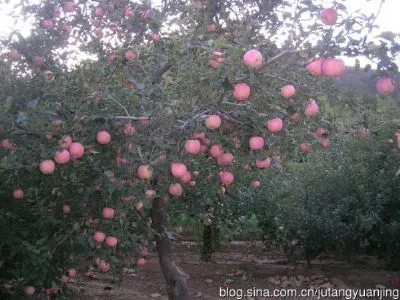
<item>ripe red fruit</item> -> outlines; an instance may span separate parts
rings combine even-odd
[[[337,12],[332,8],[327,8],[329,9],[325,9],[321,10],[320,14],[320,18],[322,22],[326,25],[333,25],[336,23],[337,19]]]
[[[151,199],[153,196],[154,194],[155,196],[156,192],[155,190],[146,190],[145,194],[146,196],[146,198]]]
[[[250,94],[250,88],[248,84],[244,83],[236,83],[234,87],[233,96],[236,100],[241,101],[247,100],[249,98]]]
[[[378,80],[376,84],[376,88],[379,94],[388,95],[390,95],[394,92],[395,88],[395,81],[390,77],[383,77]]]
[[[261,182],[258,180],[256,180],[252,182],[251,185],[252,188],[255,189],[259,188],[261,186]]]
[[[232,153],[227,152],[217,158],[217,164],[222,166],[229,165],[233,163],[234,157]]]
[[[255,163],[257,168],[264,169],[269,167],[271,162],[271,159],[269,158],[264,159],[266,160],[262,160],[256,159],[256,162]]]
[[[84,155],[84,147],[81,143],[77,142],[73,142],[70,146],[69,149],[71,159],[74,160],[80,158]]]
[[[143,164],[145,165],[140,165],[137,171],[138,177],[142,179],[149,180],[152,176],[153,172],[153,168],[148,165],[149,164]]]
[[[146,260],[143,258],[139,258],[136,263],[139,267],[144,267],[145,263],[146,265]]]
[[[317,114],[319,110],[318,104],[316,103],[314,99],[310,99],[307,103],[304,109],[304,112],[303,112],[305,116],[313,116]]]
[[[266,125],[268,130],[273,133],[275,133],[281,131],[283,127],[283,123],[282,119],[278,118],[274,118],[274,119],[269,120]]]
[[[101,17],[104,16],[105,12],[104,9],[100,8],[96,8],[95,11],[95,16]]]
[[[180,178],[184,176],[187,171],[187,168],[185,164],[181,163],[171,163],[171,167],[170,165],[172,175],[177,178]]]
[[[311,151],[312,150],[312,146],[310,144],[306,143],[302,143],[301,145],[300,143],[300,149],[302,153],[307,153]]]
[[[134,12],[132,8],[131,7],[127,7],[125,10],[124,14],[126,15],[124,16],[131,17],[134,15]]]
[[[160,41],[161,37],[160,34],[156,33],[152,33],[151,35],[151,39],[154,41]]]
[[[107,246],[112,247],[116,247],[117,243],[118,243],[118,239],[115,237],[110,236],[106,238],[106,242]]]
[[[71,211],[71,207],[69,205],[65,204],[62,205],[62,210],[64,214],[69,214]]]
[[[197,140],[187,140],[185,143],[184,147],[187,153],[193,154],[197,154],[199,153],[201,149],[201,145],[199,141]]]
[[[215,32],[217,27],[216,28],[216,24],[208,24],[207,27],[207,31],[210,32]]]
[[[65,12],[73,12],[75,9],[75,5],[74,1],[69,1],[65,2],[65,3],[63,8]]]
[[[234,175],[230,172],[226,171],[222,171],[218,173],[220,181],[224,184],[227,185],[228,185],[232,183],[234,179]]]
[[[124,56],[126,60],[135,59],[137,57],[137,53],[135,51],[131,50],[128,50],[126,51]]]
[[[258,69],[263,65],[263,57],[260,51],[259,51],[255,49],[251,49],[245,53],[243,57],[243,61],[245,65],[251,68]]]
[[[191,179],[191,174],[190,172],[186,172],[181,178],[182,182],[187,183],[189,183]]]
[[[323,74],[326,76],[331,77],[338,77],[342,75],[344,73],[345,69],[345,65],[343,61],[343,60],[340,59],[330,58],[323,61],[321,66]]]
[[[306,69],[311,75],[318,76],[323,74],[322,69],[322,59],[316,59],[307,64]]]
[[[50,160],[46,160],[42,161],[39,165],[39,168],[42,173],[47,175],[52,174],[53,174],[55,169],[55,165],[54,161],[49,159]]]
[[[104,145],[110,143],[111,139],[111,136],[109,132],[105,131],[99,131],[97,134],[96,139],[98,143]]]
[[[96,242],[100,242],[99,243],[104,241],[106,238],[106,237],[105,233],[100,231],[96,231],[94,234],[94,238]]]
[[[46,19],[42,21],[42,23],[43,27],[49,30],[53,28],[54,26],[54,24],[52,20],[50,19]]]
[[[207,119],[205,121],[205,126],[209,129],[217,129],[221,124],[221,118],[217,115],[209,115]]]
[[[104,260],[101,260],[99,264],[99,267],[102,272],[106,272],[110,270],[111,269],[111,265]]]
[[[174,183],[176,184],[170,184],[168,189],[169,193],[173,196],[181,196],[183,192],[183,188],[182,187],[179,183]]]
[[[283,96],[286,100],[287,99],[291,97],[295,94],[295,90],[296,91],[294,86],[292,85],[286,85],[281,88],[281,92],[282,98]]]
[[[72,137],[69,135],[64,135],[60,141],[59,142],[60,145],[62,149],[69,149],[72,143]]]
[[[77,271],[75,268],[71,268],[67,270],[67,272],[68,276],[72,278],[75,277],[76,277]]]
[[[55,162],[59,164],[63,164],[67,163],[70,159],[70,152],[67,150],[58,150],[55,154],[53,158]]]
[[[0,146],[7,150],[14,151],[16,150],[16,147],[11,140],[7,139],[5,139],[1,141]]]
[[[123,130],[124,134],[124,135],[129,136],[131,136],[135,134],[136,133],[136,129],[131,123],[127,123],[127,125],[126,123]]]
[[[221,146],[222,145],[214,145],[210,148],[209,153],[213,158],[218,158],[220,156],[224,154],[224,152]]]
[[[26,295],[30,296],[34,294],[35,292],[35,288],[31,286],[28,286],[24,288],[24,291]]]
[[[217,68],[219,67],[224,63],[225,59],[223,56],[223,53],[219,51],[213,51],[215,52],[211,55],[209,55],[209,66],[210,64],[213,68]]]
[[[105,219],[110,219],[114,218],[115,210],[112,208],[107,208],[107,207],[102,209],[102,214]]]
[[[320,138],[319,141],[323,148],[323,149],[327,149],[328,148],[330,144],[330,140],[327,138]]]
[[[249,139],[249,143],[250,149],[254,150],[258,150],[263,149],[264,145],[264,138],[256,136],[254,136]]]
[[[316,136],[319,137],[323,137],[323,135],[327,134],[327,129],[323,128],[317,128],[316,132]]]
[[[206,138],[206,134],[203,132],[195,132],[194,134],[193,132],[193,137],[194,139],[198,139],[202,140]]]
[[[13,197],[16,199],[22,199],[24,196],[24,192],[23,190],[18,188],[19,189],[15,189],[13,192]]]

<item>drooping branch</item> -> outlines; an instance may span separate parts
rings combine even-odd
[[[167,228],[166,199],[158,197],[153,200],[151,213],[152,223],[152,227],[156,232],[155,237],[160,264],[166,283],[169,300],[188,300],[189,298],[188,294],[187,281],[189,277],[186,273],[175,264],[172,257],[172,243],[168,234]]]

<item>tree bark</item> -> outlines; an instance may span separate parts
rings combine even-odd
[[[169,300],[188,300],[189,298],[188,294],[187,281],[189,277],[186,273],[175,264],[172,258],[172,244],[167,231],[167,218],[165,200],[159,197],[153,200],[151,215],[152,221],[152,225],[156,232],[155,238],[156,240],[157,249],[159,256],[160,265],[166,282],[166,286]]]

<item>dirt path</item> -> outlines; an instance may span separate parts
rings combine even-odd
[[[233,297],[225,297],[225,299],[295,299],[295,297],[261,297],[267,288],[271,293],[275,289],[282,289],[288,293],[287,289],[295,289],[299,291],[303,289],[329,288],[334,289],[372,289],[393,288],[390,284],[391,273],[384,270],[381,262],[367,257],[362,259],[363,262],[356,266],[351,266],[339,261],[329,260],[315,261],[312,269],[306,269],[301,263],[296,266],[286,264],[284,259],[278,251],[265,251],[260,243],[239,242],[226,245],[222,251],[216,255],[215,262],[205,263],[199,260],[199,246],[189,241],[175,244],[174,255],[177,264],[190,274],[189,289],[191,299],[202,299],[207,300],[224,299],[220,296],[230,292]],[[71,284],[80,294],[73,299],[86,300],[106,299],[121,300],[167,299],[163,280],[156,253],[152,253],[144,269],[126,274],[121,285],[113,283],[112,275],[95,272],[96,279],[88,279],[84,274],[88,271],[83,266],[76,283]],[[239,297],[249,289],[258,293],[259,297]],[[346,299],[346,297],[333,297],[328,299]],[[312,299],[312,297],[302,297],[302,299]]]

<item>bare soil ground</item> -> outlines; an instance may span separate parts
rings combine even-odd
[[[308,269],[301,263],[294,265],[287,264],[282,254],[277,251],[263,249],[262,244],[253,242],[234,242],[224,246],[222,251],[216,254],[214,262],[206,263],[201,261],[199,257],[199,246],[193,242],[175,242],[174,251],[175,262],[190,275],[189,286],[190,299],[200,299],[209,300],[220,299],[220,288],[241,289],[245,291],[249,289],[298,289],[321,288],[344,289],[393,289],[390,283],[391,273],[385,270],[382,262],[370,257],[360,257],[359,263],[351,265],[332,259],[314,260],[312,269]],[[151,253],[148,262],[144,268],[135,272],[127,273],[124,277],[122,284],[115,284],[111,274],[94,272],[96,279],[90,279],[86,276],[87,266],[82,266],[81,271],[76,283],[71,284],[79,294],[73,298],[80,300],[89,300],[103,299],[122,300],[167,299],[164,282],[156,253]],[[225,297],[224,299],[268,299],[260,295],[256,297]],[[346,297],[334,297],[324,299],[346,299]],[[284,297],[270,297],[269,299],[280,299]],[[302,297],[302,299],[319,299],[310,297]],[[287,299],[294,299],[294,297],[285,297]],[[350,299],[362,299],[361,297]]]

